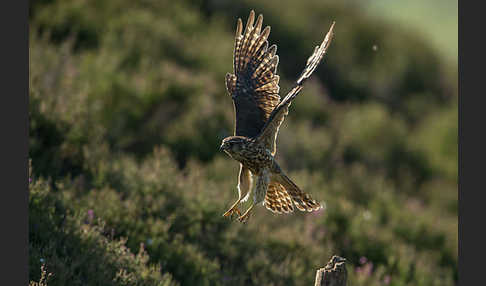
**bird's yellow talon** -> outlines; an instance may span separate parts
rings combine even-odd
[[[250,216],[250,214],[248,213],[242,216],[238,217],[238,220],[242,223],[247,223]]]
[[[239,206],[236,204],[240,201],[238,200],[230,209],[223,214],[224,217],[228,217],[229,216],[232,220],[235,213],[239,216],[241,216],[241,213],[237,206]]]
[[[246,223],[248,221],[252,208],[253,210],[254,204],[252,204],[248,210],[242,215],[239,216],[238,220],[243,223]]]

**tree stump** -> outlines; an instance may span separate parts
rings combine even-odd
[[[318,269],[316,273],[315,286],[345,286],[347,281],[347,274],[345,264],[346,259],[338,256],[334,255],[326,265],[324,268]]]

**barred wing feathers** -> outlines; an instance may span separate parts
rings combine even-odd
[[[302,89],[304,83],[312,74],[317,67],[327,50],[331,42],[335,23],[333,22],[321,45],[316,47],[312,55],[308,59],[305,68],[297,80],[296,84],[286,96],[271,113],[268,120],[262,129],[261,133],[257,136],[257,140],[262,140],[267,148],[275,155],[276,151],[276,140],[280,126],[288,113],[288,109],[292,101]]]
[[[258,135],[269,118],[271,113],[278,104],[280,100],[279,91],[279,76],[275,73],[279,59],[276,53],[276,45],[268,47],[268,43],[267,39],[270,32],[270,27],[268,26],[261,32],[263,16],[259,15],[254,26],[255,16],[253,9],[248,19],[246,27],[242,35],[243,26],[241,19],[238,19],[236,32],[234,54],[234,74],[227,73],[226,78],[226,87],[233,100],[235,111],[235,131],[234,135],[248,137],[252,138]]]

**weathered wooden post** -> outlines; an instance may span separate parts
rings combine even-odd
[[[326,265],[324,268],[318,269],[316,273],[315,284],[314,286],[345,286],[347,281],[347,274],[345,264],[346,259],[338,256],[334,255]]]

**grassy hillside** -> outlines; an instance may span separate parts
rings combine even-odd
[[[31,160],[29,208],[29,266],[31,283],[48,278],[47,285],[312,285],[316,271],[334,254],[348,258],[349,285],[456,285],[457,274],[457,71],[431,44],[411,30],[362,12],[357,5],[307,1],[241,1],[234,5],[221,1],[185,0],[99,1],[38,0],[30,2],[30,49],[29,156]],[[264,24],[272,27],[269,41],[278,45],[281,92],[288,91],[314,47],[322,39],[332,21],[336,20],[336,35],[328,54],[295,102],[279,134],[277,159],[297,184],[326,206],[315,214],[274,215],[260,206],[245,226],[220,216],[235,201],[238,164],[217,150],[222,139],[232,133],[234,115],[231,99],[224,88],[224,75],[232,70],[233,39],[237,16],[246,19],[251,9],[264,14]]]

